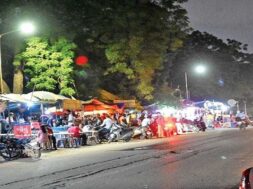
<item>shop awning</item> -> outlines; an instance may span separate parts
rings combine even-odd
[[[32,101],[29,99],[24,98],[24,96],[23,95],[10,93],[11,94],[4,94],[0,95],[0,99],[4,101],[14,102],[25,103],[29,103],[33,102],[31,103],[35,103],[39,100],[37,99],[33,99]]]
[[[36,99],[40,101],[40,102],[51,103],[55,103],[59,100],[70,99],[62,95],[55,94],[50,92],[44,91],[33,91],[35,92],[31,92],[27,94],[23,94],[22,96],[26,99],[29,100],[31,99],[32,101],[36,101]]]

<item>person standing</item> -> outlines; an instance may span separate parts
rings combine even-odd
[[[144,117],[144,118],[141,123],[142,131],[142,136],[145,137],[146,137],[146,134],[147,130],[151,123],[151,121],[150,117],[146,114]]]
[[[49,142],[50,144],[51,149],[52,147],[52,143],[53,145],[54,150],[57,150],[56,141],[56,139],[53,133],[53,129],[49,126],[47,128]]]
[[[73,111],[72,113],[69,109],[67,112],[68,112],[68,118],[67,116],[68,126],[71,126],[74,122],[74,118]]]
[[[156,120],[157,122],[157,128],[158,126],[157,133],[158,137],[164,137],[164,133],[165,123],[164,117],[159,113],[158,112],[158,116]]]
[[[40,129],[37,135],[37,140],[39,144],[39,146],[43,148],[44,149],[48,150],[48,141],[49,143],[48,135],[46,127],[46,125],[42,125],[41,124]]]

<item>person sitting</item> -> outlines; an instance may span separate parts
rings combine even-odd
[[[113,121],[107,113],[106,118],[107,119],[104,119],[103,123],[100,125],[103,129],[104,128],[105,131],[109,132],[113,124]]]
[[[98,135],[99,133],[99,138],[107,139],[108,138],[108,134],[110,133],[111,128],[113,124],[113,121],[108,114],[107,114],[105,119],[104,119],[102,124],[100,125],[101,129],[100,128]]]
[[[78,140],[80,145],[80,140],[82,137],[82,145],[85,145],[86,143],[86,135],[81,133],[83,132],[82,131],[79,126],[80,122],[76,120],[75,120],[71,127],[68,130],[68,132],[70,135],[72,145],[75,139],[76,143],[76,147],[77,146],[77,142]]]

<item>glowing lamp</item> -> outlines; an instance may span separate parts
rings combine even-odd
[[[89,60],[87,56],[78,56],[75,61],[76,65],[81,66],[83,66],[87,64]]]

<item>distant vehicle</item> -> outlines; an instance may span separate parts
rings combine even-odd
[[[252,167],[250,168],[249,168],[243,171],[242,174],[241,180],[240,182],[239,189],[253,189],[253,167]]]

